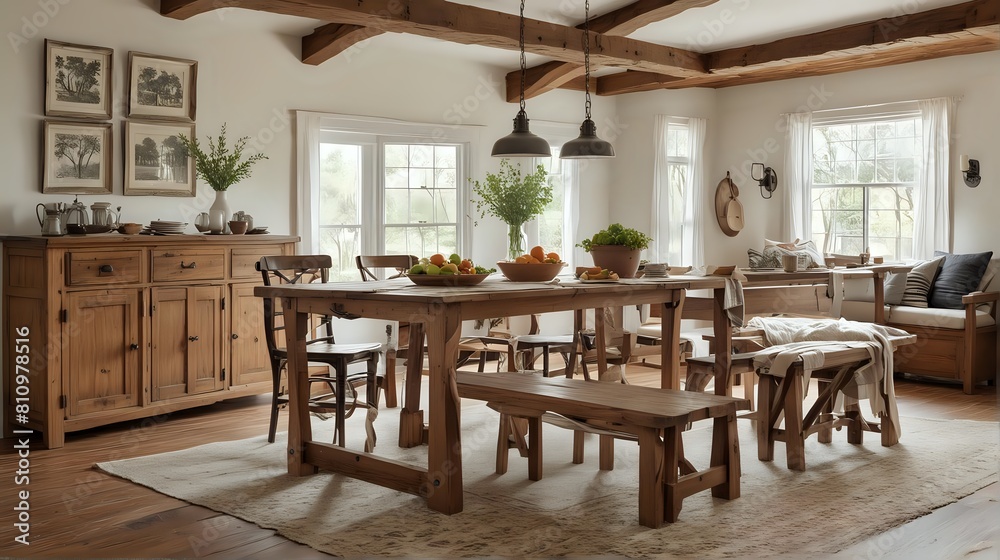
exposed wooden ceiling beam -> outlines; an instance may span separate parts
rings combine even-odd
[[[221,7],[236,7],[375,28],[386,32],[407,33],[464,44],[473,44],[519,51],[519,16],[441,0],[276,0],[161,0],[161,15],[183,19]],[[624,37],[608,36],[591,32],[591,59],[593,65],[637,69],[687,77],[705,75],[705,61],[701,54]],[[579,29],[543,21],[525,18],[525,51],[568,62],[583,63],[583,37]]]
[[[667,19],[692,8],[703,7],[714,3],[719,0],[637,0],[636,2],[590,20],[590,28],[593,32],[609,35],[627,35],[649,24]],[[584,67],[578,64],[565,62],[551,62],[528,69],[526,73],[525,82],[525,98],[530,98],[555,89],[585,73]],[[506,75],[506,98],[508,102],[518,102],[520,95],[520,70],[516,70]],[[581,23],[576,29],[583,29],[585,24]]]
[[[302,46],[301,59],[305,64],[318,65],[338,55],[358,43],[372,37],[385,33],[377,28],[335,23],[325,25],[319,28],[315,29],[313,33],[302,38]]]
[[[619,78],[619,73],[598,78],[598,94],[613,95],[641,91],[695,87],[723,87],[871,68],[942,57],[996,50],[1000,45],[1000,3],[995,0],[975,0],[965,3],[892,18],[886,18],[752,46],[729,49],[708,54],[710,75],[676,80],[665,80],[660,76],[636,72],[628,78]]]

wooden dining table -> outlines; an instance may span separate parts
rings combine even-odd
[[[681,309],[687,289],[713,289],[715,296],[714,328],[717,339],[716,368],[727,372],[730,366],[731,330],[723,306],[725,285],[723,277],[682,276],[663,279],[626,279],[612,283],[584,283],[571,278],[561,278],[558,283],[513,283],[495,274],[479,285],[446,287],[416,286],[405,278],[376,282],[357,282],[255,287],[255,296],[281,299],[285,315],[288,350],[289,422],[286,454],[288,473],[297,476],[312,474],[321,468],[393,489],[426,497],[429,508],[449,515],[463,510],[463,487],[460,414],[460,401],[456,380],[456,359],[463,321],[508,316],[642,304],[660,305],[663,328],[661,388],[680,388],[679,339]],[[426,443],[429,451],[427,466],[417,466],[313,440],[308,408],[308,365],[305,358],[309,314],[325,314],[347,319],[362,318],[403,321],[411,323],[411,347],[419,347],[425,335],[428,360],[428,424],[419,408],[420,372],[407,374],[407,399],[400,416],[400,443],[405,446]]]

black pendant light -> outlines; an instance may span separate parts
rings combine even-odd
[[[565,159],[614,158],[615,153],[612,145],[598,137],[595,123],[591,119],[590,74],[589,56],[590,52],[589,9],[589,0],[585,4],[584,52],[585,56],[585,90],[586,94],[585,113],[585,119],[580,128],[580,137],[563,144],[560,153],[560,158]]]
[[[493,157],[551,157],[551,152],[548,142],[542,138],[530,132],[528,119],[525,110],[525,99],[524,95],[525,85],[526,65],[524,45],[524,0],[522,0],[520,6],[520,36],[519,40],[520,58],[520,109],[513,122],[513,132],[495,142],[492,152]]]

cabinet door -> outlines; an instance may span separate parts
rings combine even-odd
[[[151,292],[152,302],[151,341],[152,345],[151,366],[152,401],[159,401],[188,395],[220,390],[224,387],[222,376],[222,345],[223,326],[221,286],[202,286],[186,288],[153,288]]]
[[[63,365],[67,395],[68,413],[70,417],[139,405],[140,352],[139,347],[139,328],[140,318],[139,295],[137,290],[70,292],[66,297],[66,320],[61,331],[64,348]]]
[[[231,369],[233,386],[265,382],[269,383],[271,379],[271,367],[264,335],[263,316],[263,300],[253,294],[254,284],[232,285],[231,310],[232,339],[231,344]]]

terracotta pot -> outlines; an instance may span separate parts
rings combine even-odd
[[[641,249],[631,249],[624,246],[616,245],[593,245],[590,251],[595,265],[616,273],[622,278],[634,278],[639,266],[640,260]]]

